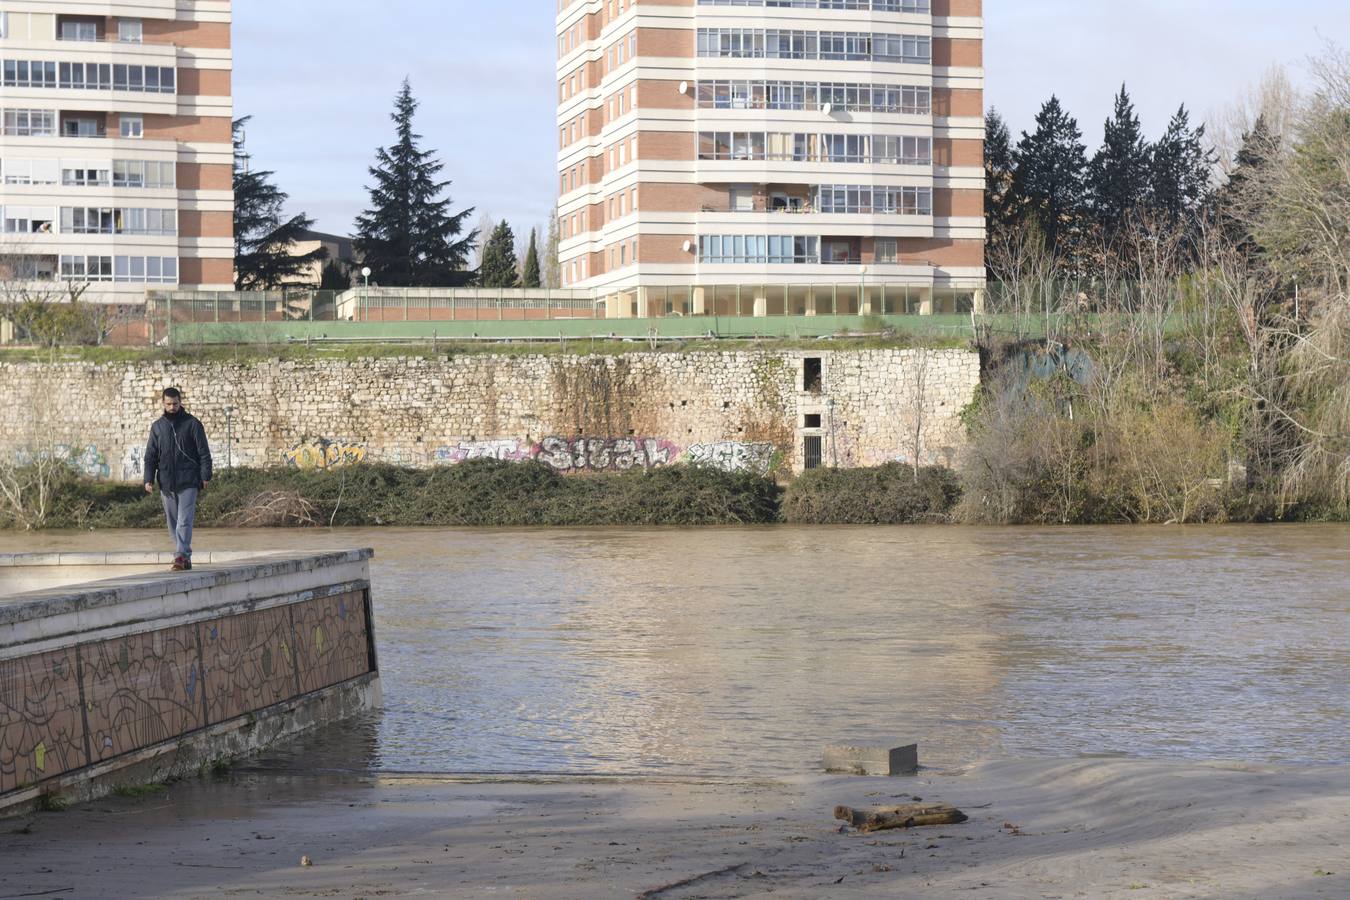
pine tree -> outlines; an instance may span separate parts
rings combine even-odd
[[[1142,210],[1149,197],[1152,154],[1125,86],[1116,97],[1113,116],[1105,122],[1103,143],[1089,166],[1089,196],[1095,222],[1109,242],[1128,225],[1131,216]]]
[[[512,288],[519,286],[518,263],[514,246],[514,234],[507,221],[502,221],[495,228],[484,246],[482,262],[479,272],[479,282],[483,287]]]
[[[1265,117],[1259,115],[1251,131],[1245,133],[1228,181],[1218,193],[1217,199],[1219,220],[1229,238],[1246,249],[1250,257],[1259,251],[1251,237],[1254,224],[1261,220],[1268,201],[1269,167],[1279,159],[1281,138],[1271,130]]]
[[[351,276],[346,267],[338,259],[330,259],[325,265],[322,270],[319,290],[328,291],[347,291],[351,286]]]
[[[988,239],[992,242],[1002,240],[1019,216],[1017,197],[1014,190],[1014,175],[1013,152],[1010,133],[1006,123],[996,109],[990,108],[985,119],[986,132],[984,165],[986,189],[985,210]]]
[[[1189,220],[1208,203],[1211,193],[1211,175],[1215,158],[1204,147],[1204,126],[1191,130],[1188,110],[1183,104],[1170,121],[1165,133],[1153,148],[1149,177],[1149,206],[1162,222],[1174,226]]]
[[[1051,253],[1063,257],[1073,256],[1082,231],[1085,213],[1085,174],[1087,167],[1086,151],[1077,122],[1065,112],[1057,97],[1051,96],[1036,117],[1036,130],[1031,133],[1023,132],[1013,156],[1015,169],[1014,190],[1025,206],[1026,211],[1044,235],[1046,249]]]
[[[301,213],[283,221],[283,209],[289,196],[272,183],[273,171],[253,169],[243,141],[244,127],[252,117],[244,117],[234,121],[232,130],[234,158],[233,170],[235,263],[235,286],[237,290],[271,290],[281,287],[285,282],[299,278],[314,262],[328,257],[324,247],[302,255],[292,255],[291,248],[314,223],[311,218]]]
[[[528,248],[522,268],[522,286],[526,288],[541,288],[541,274],[537,242],[537,229],[531,229]]]
[[[412,96],[409,80],[404,80],[391,117],[396,127],[397,141],[388,148],[377,148],[376,165],[369,169],[375,185],[367,187],[371,207],[357,218],[355,246],[359,256],[372,271],[371,280],[386,286],[459,286],[471,282],[473,275],[466,265],[477,236],[475,232],[459,238],[472,208],[453,214],[449,211],[451,200],[442,194],[451,182],[436,180],[444,166],[432,152],[420,149],[421,136],[413,131],[413,118],[419,104]]]
[[[550,215],[544,252],[543,267],[543,280],[546,287],[556,289],[562,287],[561,266],[559,256],[560,234],[560,224],[556,206]]]

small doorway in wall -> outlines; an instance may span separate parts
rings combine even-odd
[[[803,465],[806,470],[818,469],[822,466],[823,448],[823,437],[818,435],[811,435],[803,437]]]

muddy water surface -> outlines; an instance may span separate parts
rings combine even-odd
[[[925,764],[951,767],[990,757],[1061,757],[1084,753],[1125,753],[1141,757],[1350,763],[1350,526],[1185,529],[794,528],[671,530],[396,530],[199,532],[198,549],[373,547],[377,632],[386,701],[383,713],[299,746],[288,763],[314,767],[439,771],[556,771],[775,774],[811,771],[825,742],[919,741]],[[106,532],[95,534],[0,535],[0,550],[164,548],[159,532]]]

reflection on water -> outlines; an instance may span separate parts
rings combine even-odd
[[[995,756],[1057,756],[1118,750],[1140,756],[1350,762],[1344,737],[1350,726],[1350,527],[1196,529],[984,529],[424,530],[201,532],[202,549],[373,546],[377,636],[387,709],[369,721],[330,731],[275,758],[280,765],[439,771],[666,771],[770,774],[810,770],[826,742],[920,742],[925,764],[947,766]],[[0,536],[0,550],[157,547],[159,533]]]

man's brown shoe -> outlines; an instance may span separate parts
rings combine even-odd
[[[184,571],[190,568],[190,564],[183,556],[176,556],[171,567],[171,571]]]

